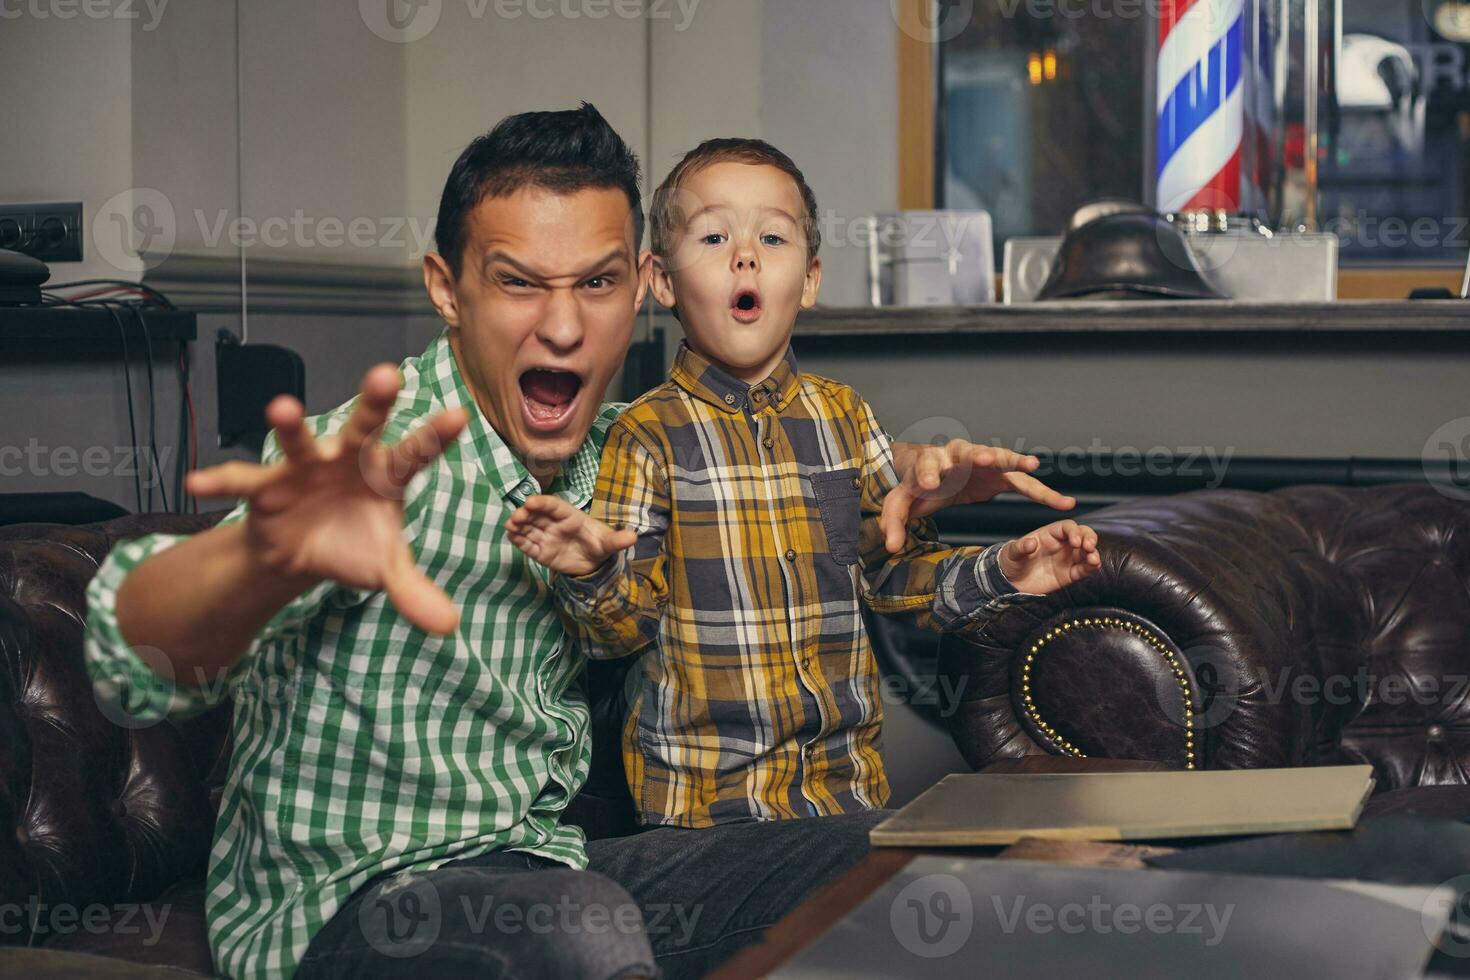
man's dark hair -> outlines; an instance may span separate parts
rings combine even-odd
[[[622,189],[628,200],[633,222],[635,253],[642,239],[644,221],[641,203],[639,163],[637,157],[593,105],[584,101],[576,110],[526,112],[509,116],[464,149],[451,170],[442,193],[435,229],[436,246],[457,279],[461,271],[469,215],[482,200],[510,195],[523,187],[535,186],[563,195],[587,188]]]
[[[705,141],[686,154],[654,192],[650,210],[651,251],[665,259],[673,254],[686,220],[677,202],[678,192],[682,183],[698,172],[712,165],[725,162],[772,166],[786,174],[794,181],[801,197],[806,214],[800,218],[809,260],[817,255],[821,241],[815,196],[800,170],[789,156],[766,141],[748,138],[719,138]]]

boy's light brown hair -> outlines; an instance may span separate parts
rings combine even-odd
[[[664,179],[653,195],[650,210],[651,250],[662,258],[672,257],[687,221],[678,204],[678,192],[682,182],[701,170],[718,163],[729,162],[772,166],[791,177],[798,188],[807,214],[798,217],[807,247],[808,261],[816,257],[820,244],[820,231],[817,220],[817,202],[801,171],[786,154],[763,140],[746,138],[720,138],[705,141],[686,154]]]

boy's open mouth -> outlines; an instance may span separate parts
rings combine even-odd
[[[762,310],[759,293],[753,289],[742,289],[735,294],[731,301],[731,315],[738,321],[744,323],[752,323],[760,317]]]
[[[521,374],[519,382],[523,398],[523,413],[529,428],[538,431],[557,431],[563,426],[571,414],[582,386],[582,379],[574,372],[561,370],[533,368]]]

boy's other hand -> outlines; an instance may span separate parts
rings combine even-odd
[[[905,527],[910,520],[923,518],[949,506],[985,502],[1004,492],[1013,492],[1058,510],[1069,510],[1077,504],[1075,498],[1061,494],[1029,474],[1041,464],[1037,457],[956,439],[943,446],[897,443],[893,446],[895,468],[902,477],[899,485],[884,498],[880,523],[889,553],[901,551],[906,537]]]
[[[1045,526],[1021,538],[1008,542],[1000,554],[1001,569],[1012,584],[1022,593],[1047,594],[1083,579],[1097,571],[1101,564],[1096,531],[1072,520],[1063,520]]]
[[[458,437],[469,419],[463,408],[436,414],[390,447],[376,441],[401,384],[395,367],[388,363],[374,367],[364,377],[358,402],[340,432],[317,441],[304,424],[304,407],[294,398],[282,395],[269,404],[265,414],[284,456],[270,465],[234,461],[189,473],[186,485],[190,494],[202,497],[244,497],[249,502],[243,532],[261,566],[306,585],[327,579],[351,588],[383,591],[408,622],[431,633],[446,634],[457,626],[459,614],[451,599],[419,569],[403,534],[403,495],[409,481]]]
[[[525,554],[561,574],[578,576],[588,574],[600,567],[609,557],[634,545],[638,536],[633,530],[616,530],[559,498],[547,495],[538,495],[530,498],[510,516],[506,526],[510,541]]]

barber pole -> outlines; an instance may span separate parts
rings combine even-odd
[[[1159,37],[1157,54],[1155,207],[1162,212],[1216,211],[1239,212],[1242,204],[1242,155],[1245,113],[1243,58],[1245,0],[1159,0]]]

